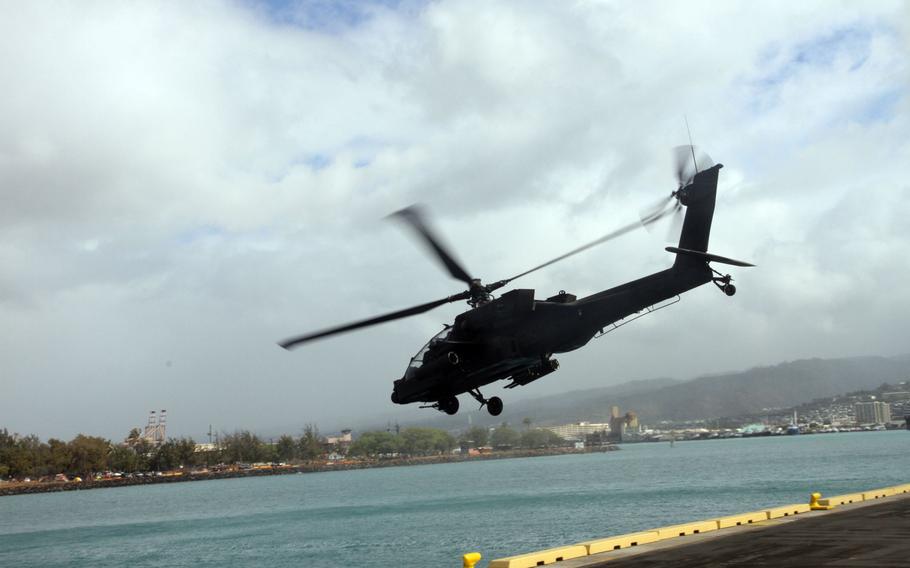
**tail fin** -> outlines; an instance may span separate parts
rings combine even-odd
[[[713,254],[707,252],[711,226],[715,205],[718,176],[722,163],[714,166],[696,174],[693,181],[679,192],[680,202],[687,207],[679,244],[679,247],[667,247],[666,250],[677,255],[674,267],[704,267],[706,262],[715,262],[751,268],[754,264]]]
[[[686,211],[678,248],[692,251],[707,252],[711,227],[714,212],[719,171],[724,166],[717,164],[696,174],[692,182],[687,186],[679,191],[679,198],[681,203],[686,206]],[[681,268],[695,263],[702,264],[700,260],[688,255],[678,254],[674,265]]]
[[[720,163],[696,174],[691,184],[680,190],[680,202],[687,207],[678,248],[699,251],[707,251],[715,204],[719,170],[723,167]]]

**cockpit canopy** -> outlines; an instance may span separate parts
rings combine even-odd
[[[411,359],[405,374],[405,378],[407,378],[423,365],[428,352],[441,342],[447,339],[452,329],[452,325],[446,325],[443,329],[431,338]]]

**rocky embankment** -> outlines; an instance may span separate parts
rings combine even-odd
[[[361,460],[348,460],[336,462],[314,461],[295,465],[248,469],[230,469],[218,471],[181,472],[157,476],[129,477],[64,482],[0,483],[0,496],[131,486],[152,484],[277,475],[303,473],[311,473],[384,467],[395,467],[499,459],[527,458],[579,453],[606,452],[620,449],[614,445],[601,448],[591,448],[584,450],[578,450],[563,448],[532,450],[515,450],[468,456],[454,455],[446,455],[422,457]]]

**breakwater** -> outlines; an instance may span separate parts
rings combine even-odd
[[[311,473],[392,467],[397,467],[490,460],[538,457],[570,454],[614,451],[620,448],[611,445],[598,448],[590,448],[583,450],[564,448],[555,448],[531,450],[511,450],[479,455],[447,455],[412,457],[401,457],[361,460],[355,461],[351,460],[328,462],[320,460],[285,466],[199,471],[188,471],[169,474],[97,479],[88,479],[77,482],[72,481],[19,483],[0,485],[0,496],[86,490],[105,488],[237,478],[246,478],[279,475]]]

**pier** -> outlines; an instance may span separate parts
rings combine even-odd
[[[551,565],[563,568],[650,568],[660,566],[690,567],[701,566],[747,566],[770,567],[835,566],[855,568],[906,566],[910,555],[910,484],[845,495],[799,504],[654,529],[494,560],[489,564],[489,568],[526,568]]]

